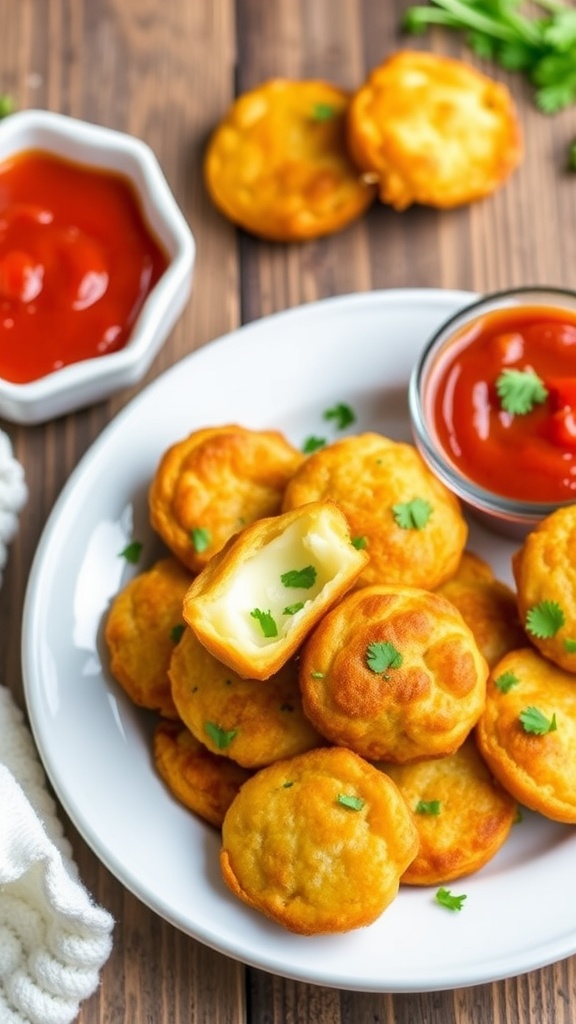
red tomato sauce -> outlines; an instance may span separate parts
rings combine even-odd
[[[28,151],[10,158],[0,166],[0,376],[10,382],[23,383],[38,379],[69,364],[119,350],[126,344],[143,302],[168,265],[166,255],[146,224],[130,182],[123,176],[69,162],[44,152]]]
[[[576,313],[548,308],[531,307],[522,310],[515,308],[489,312],[465,327],[439,361],[431,382],[429,408],[440,443],[452,461],[462,473],[484,488],[510,498],[548,502],[576,500]],[[509,369],[535,372],[544,384],[548,396],[525,414],[513,414],[504,410],[496,386],[500,373]]]

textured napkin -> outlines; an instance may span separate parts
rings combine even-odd
[[[100,970],[111,952],[113,920],[105,910],[97,906],[82,884],[35,749],[33,739],[9,690],[0,684],[0,1024],[70,1024],[79,1013],[80,1003],[98,987]],[[14,459],[8,437],[0,430],[0,583],[8,546],[18,527],[18,514],[27,496],[22,466]]]

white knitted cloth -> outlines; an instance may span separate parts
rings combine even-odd
[[[113,920],[107,912],[95,904],[82,884],[52,798],[28,727],[8,688],[0,685],[0,1024],[70,1024],[78,1015],[81,1002],[98,986],[100,970],[111,951]],[[0,431],[0,570],[5,564],[7,546],[16,531],[19,511],[27,495],[22,468],[15,462],[7,436]]]

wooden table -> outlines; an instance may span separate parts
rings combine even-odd
[[[412,44],[398,30],[407,2],[357,0],[67,0],[5,0],[0,7],[0,91],[12,94],[18,108],[43,107],[134,133],[152,146],[197,239],[198,255],[193,298],[142,386],[188,353],[247,320],[323,297],[381,288],[434,287],[483,291],[524,284],[573,285],[576,262],[576,175],[566,172],[567,149],[576,133],[576,109],[548,118],[534,109],[530,89],[518,75],[507,78],[521,113],[526,145],[525,162],[506,187],[489,200],[449,212],[421,208],[398,214],[379,205],[346,231],[320,241],[291,246],[267,244],[236,231],[211,206],[200,179],[201,156],[207,135],[236,94],[272,76],[323,77],[353,89],[392,49]],[[92,893],[117,919],[113,952],[102,973],[101,989],[81,1007],[80,1024],[300,1024],[409,1024],[413,1022],[534,1024],[572,1022],[576,1009],[576,957],[516,979],[454,991],[413,995],[351,993],[286,980],[243,966],[181,934],[142,905],[113,878],[68,824],[81,876]],[[18,640],[25,588],[31,560],[46,518],[70,471],[110,418],[128,402],[134,392],[123,392],[110,401],[39,427],[21,428],[3,423],[25,468],[31,494],[0,590],[0,675],[23,704]],[[459,39],[436,33],[416,44],[472,60]]]

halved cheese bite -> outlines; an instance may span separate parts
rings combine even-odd
[[[291,657],[320,618],[353,585],[365,566],[369,555],[353,546],[346,518],[337,505],[329,500],[308,504],[281,515],[260,520],[245,528],[218,553],[192,583],[184,598],[183,616],[198,638],[213,655],[244,677],[263,680],[268,678]]]

